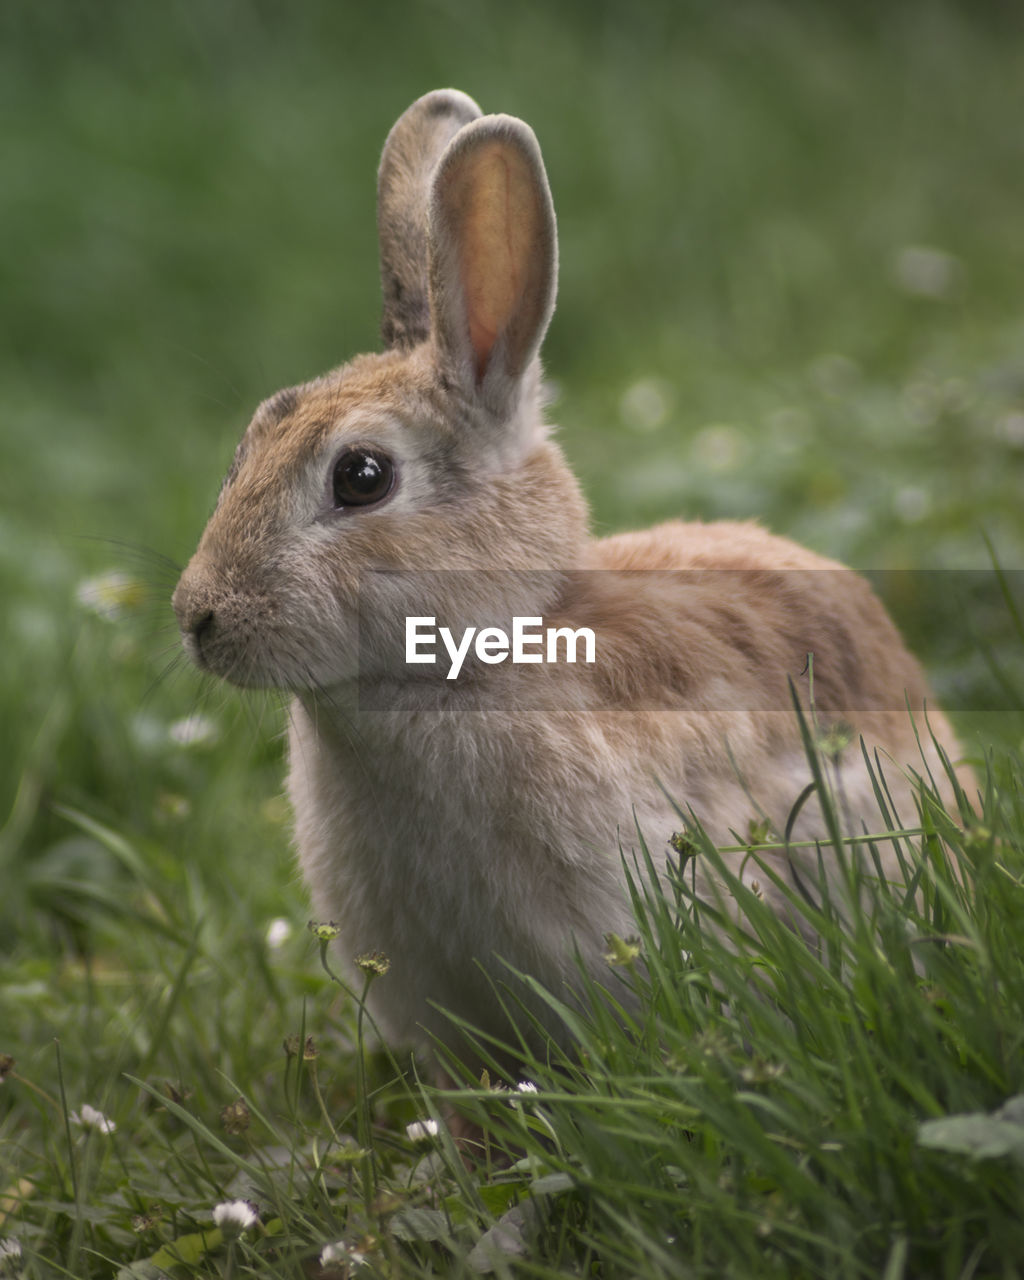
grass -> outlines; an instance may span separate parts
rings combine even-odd
[[[498,1275],[1015,1276],[1021,1267],[1019,1125],[1021,1005],[1022,644],[991,567],[988,536],[1013,601],[1024,549],[1024,371],[1020,357],[1022,43],[1014,14],[937,2],[852,10],[795,3],[484,6],[441,0],[379,12],[317,2],[281,9],[251,0],[95,9],[43,0],[0,14],[0,96],[6,157],[0,192],[1,293],[0,572],[5,624],[0,710],[0,1051],[15,1058],[0,1089],[0,1240],[20,1242],[25,1277],[151,1275],[178,1248],[181,1275],[312,1275],[323,1246],[343,1239],[382,1274],[459,1273],[480,1265],[496,1224],[526,1252],[497,1255]],[[200,686],[180,667],[167,598],[255,402],[376,342],[373,170],[388,125],[416,94],[446,82],[531,120],[544,147],[560,219],[562,293],[546,353],[563,444],[592,498],[599,531],[675,516],[749,516],[879,576],[881,587],[951,710],[985,787],[984,810],[967,825],[926,805],[927,836],[896,837],[908,865],[904,898],[869,893],[855,929],[815,918],[821,948],[802,948],[749,897],[725,938],[699,930],[680,874],[637,868],[638,954],[617,970],[640,988],[642,1014],[623,1030],[599,998],[575,1020],[583,1058],[528,1064],[536,1095],[466,1087],[459,1102],[524,1157],[467,1172],[445,1146],[419,1148],[405,1131],[441,1105],[400,1063],[360,1044],[359,1001],[323,971],[288,848],[278,705]],[[252,1196],[262,1223],[229,1244],[212,1224],[215,1204]],[[72,1123],[90,1105],[117,1123],[111,1134]]]
[[[845,928],[835,908],[788,891],[790,909],[814,944],[780,922],[755,891],[726,876],[736,912],[690,897],[687,859],[720,856],[698,829],[665,868],[650,853],[632,868],[637,938],[610,940],[610,977],[589,987],[582,1005],[550,992],[546,997],[573,1032],[577,1050],[524,1057],[524,1088],[471,1079],[445,1096],[489,1133],[488,1156],[467,1170],[436,1121],[444,1100],[387,1053],[366,1048],[363,1000],[371,984],[389,979],[369,965],[363,991],[347,992],[329,975],[328,937],[296,933],[281,944],[251,926],[230,934],[205,928],[188,880],[81,816],[66,815],[108,849],[124,869],[131,930],[115,930],[117,963],[37,957],[4,984],[26,1046],[3,1086],[19,1094],[0,1131],[8,1176],[0,1208],[21,1245],[25,1276],[344,1275],[360,1254],[368,1275],[453,1274],[854,1277],[1019,1275],[1024,1243],[1021,1223],[1024,972],[1021,955],[1024,808],[1018,791],[987,786],[985,809],[948,814],[925,785],[916,816],[885,814],[875,838],[831,847],[861,891]],[[213,1224],[215,1205],[250,1200],[260,1220],[234,1239]],[[886,887],[872,877],[872,851],[884,842],[898,849],[903,875]],[[112,1132],[74,1122],[88,1103],[117,1125]],[[344,1265],[319,1271],[314,1263],[332,1243]],[[636,997],[635,1012],[624,1013],[616,970]],[[514,1002],[520,979],[511,973],[503,998]]]

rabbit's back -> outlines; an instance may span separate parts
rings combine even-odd
[[[924,675],[874,591],[859,573],[749,522],[671,522],[646,530],[610,536],[592,544],[589,563],[595,575],[593,581],[609,597],[603,607],[606,647],[621,637],[622,657],[606,666],[609,676],[630,674],[630,649],[638,681],[650,673],[657,680],[657,654],[674,655],[681,665],[674,676],[690,707],[715,708],[700,701],[702,689],[715,691],[725,683],[729,692],[719,709],[791,710],[790,682],[805,689],[812,711],[829,718],[844,715],[854,724],[870,713],[923,711],[929,695]]]

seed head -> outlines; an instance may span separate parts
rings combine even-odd
[[[670,837],[668,842],[671,848],[679,855],[682,862],[684,863],[696,857],[699,851],[696,844],[686,832],[675,832]]]
[[[614,933],[609,933],[604,936],[608,949],[604,956],[605,961],[612,966],[626,967],[632,964],[641,954],[641,946],[638,938],[624,939]]]
[[[285,1039],[283,1046],[287,1056],[291,1058],[301,1055],[303,1061],[312,1061],[317,1058],[318,1053],[313,1036],[307,1036],[303,1043],[298,1034],[292,1034]]]
[[[251,1120],[251,1113],[243,1097],[239,1097],[224,1107],[221,1112],[221,1123],[227,1134],[238,1135],[248,1130]]]
[[[341,931],[340,927],[333,921],[327,922],[321,922],[309,921],[308,926],[309,929],[320,943],[327,943],[337,938]]]
[[[383,977],[389,972],[391,962],[389,958],[378,950],[360,955],[355,958],[355,963],[358,969],[368,978]]]

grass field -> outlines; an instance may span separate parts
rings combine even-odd
[[[48,1277],[480,1273],[603,1276],[1010,1277],[1022,1274],[1024,934],[1024,640],[1002,593],[1022,601],[1024,454],[1024,39],[1019,17],[996,6],[659,2],[355,5],[181,0],[161,6],[13,2],[0,12],[0,586],[5,606],[0,708],[0,1056],[0,1173],[0,1274]],[[926,806],[925,835],[894,837],[907,862],[904,900],[868,896],[857,928],[817,917],[820,951],[802,949],[751,900],[732,939],[702,934],[680,877],[636,905],[643,957],[621,953],[621,972],[644,989],[640,1024],[623,1030],[596,993],[579,1061],[531,1066],[538,1092],[470,1090],[462,1101],[525,1159],[465,1170],[440,1137],[414,1137],[439,1104],[381,1051],[361,1053],[361,1005],[323,970],[289,847],[278,702],[202,686],[179,662],[169,594],[207,516],[241,430],[258,400],[377,344],[374,170],[386,129],[414,96],[447,83],[531,122],[543,146],[560,221],[560,303],[545,351],[561,438],[605,532],[674,516],[752,516],[878,579],[953,714],[987,794],[971,820]],[[261,1219],[232,1240],[213,1207],[251,1197]]]

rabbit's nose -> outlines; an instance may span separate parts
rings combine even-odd
[[[175,610],[177,615],[184,648],[189,657],[200,667],[205,668],[209,659],[209,650],[214,636],[216,617],[214,609],[200,602],[188,602],[180,605],[175,598]]]
[[[214,627],[216,614],[207,588],[186,571],[176,588],[172,597],[172,604],[182,636],[200,649],[203,638],[208,638]]]
[[[212,631],[215,617],[213,609],[209,609],[189,619],[188,630],[195,642],[201,646],[202,639]]]

